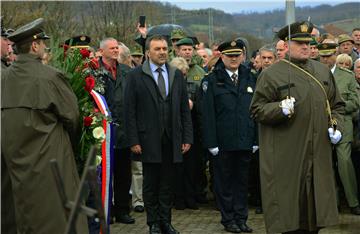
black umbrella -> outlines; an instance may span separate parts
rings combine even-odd
[[[170,42],[170,40],[171,32],[175,29],[180,29],[184,31],[186,33],[187,37],[192,38],[193,42],[196,44],[198,44],[199,43],[196,37],[193,32],[187,29],[186,29],[182,26],[174,24],[160,24],[162,25],[157,25],[149,28],[147,35],[149,37],[156,34],[164,36],[168,39],[168,42]]]

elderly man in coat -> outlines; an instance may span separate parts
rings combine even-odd
[[[278,34],[279,38],[285,41],[285,45],[289,49],[287,57],[262,72],[258,79],[252,103],[250,108],[253,116],[259,125],[260,169],[262,198],[266,228],[269,233],[279,232],[286,233],[317,233],[321,227],[337,224],[338,216],[334,176],[332,165],[332,144],[336,144],[341,140],[342,122],[341,114],[344,114],[344,104],[336,87],[334,77],[326,66],[314,60],[309,59],[312,25],[307,22],[297,22],[290,25],[290,33],[287,26],[280,30]]]

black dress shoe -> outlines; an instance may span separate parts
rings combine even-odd
[[[355,215],[360,215],[360,206],[355,206],[357,207],[352,207],[350,208],[350,212]]]
[[[114,224],[114,217],[112,215],[109,220],[109,224]]]
[[[179,232],[169,223],[162,223],[160,227],[161,227],[161,230],[163,234],[177,234],[181,233]]]
[[[161,230],[159,224],[155,223],[151,225],[150,224],[149,230],[149,234],[161,234]]]
[[[144,212],[144,206],[140,205],[138,205],[134,207],[134,211],[137,212],[141,213]]]
[[[233,233],[241,233],[241,230],[237,224],[233,223],[226,225],[225,226],[225,231]]]
[[[240,227],[241,232],[251,233],[253,231],[252,228],[251,228],[245,223],[240,223],[242,224],[238,224],[239,229]]]
[[[256,207],[255,210],[255,214],[263,214],[263,210],[262,207]]]
[[[128,214],[119,214],[121,215],[117,215],[115,216],[116,222],[120,223],[129,224],[133,224],[135,223],[135,219],[133,218]]]
[[[175,201],[175,205],[174,205],[176,210],[184,210],[186,208],[185,203],[184,201]]]
[[[187,199],[185,203],[187,208],[194,210],[198,210],[199,208],[195,200],[196,199]]]
[[[196,197],[196,202],[200,204],[208,204],[209,202],[207,198],[206,199],[206,195],[199,195],[197,196]]]

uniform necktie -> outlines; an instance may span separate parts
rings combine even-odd
[[[159,67],[155,70],[159,73],[158,78],[158,85],[161,96],[165,99],[166,97],[166,93],[165,82],[164,78],[162,74],[162,69],[163,68]]]
[[[233,73],[231,77],[231,79],[235,86],[238,84],[238,77],[236,73]]]

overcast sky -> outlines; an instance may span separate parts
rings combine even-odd
[[[159,1],[168,2],[174,4],[183,9],[188,9],[186,10],[213,8],[217,9],[222,10],[227,13],[258,12],[263,12],[268,10],[281,9],[285,9],[285,0],[230,0],[218,1],[210,0],[173,0],[171,1],[161,0]],[[336,0],[295,0],[295,6],[298,7],[310,6],[312,7],[324,4],[336,5],[337,4],[347,2],[356,2],[360,0],[342,0],[344,1]]]

